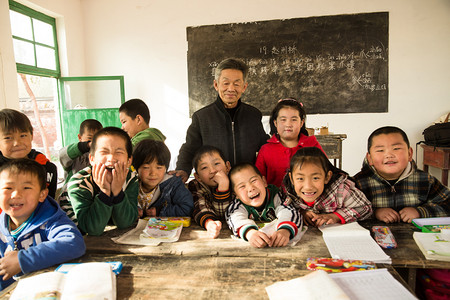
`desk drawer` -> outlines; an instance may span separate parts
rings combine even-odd
[[[449,155],[443,151],[436,150],[432,150],[433,148],[434,147],[427,148],[429,147],[425,148],[424,147],[424,151],[423,164],[443,169],[449,169]]]

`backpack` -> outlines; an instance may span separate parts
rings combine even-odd
[[[448,113],[444,123],[438,123],[430,126],[424,130],[422,134],[424,135],[425,143],[427,145],[439,147],[450,147],[450,122],[448,122],[449,117],[450,113]]]

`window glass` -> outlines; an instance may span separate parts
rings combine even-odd
[[[22,38],[30,40],[33,40],[31,21],[31,18],[27,16],[11,10],[10,11],[11,27],[13,35]]]

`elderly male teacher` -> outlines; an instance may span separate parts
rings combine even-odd
[[[241,97],[248,85],[247,81],[248,67],[244,62],[236,59],[228,58],[219,63],[215,71],[214,87],[218,93],[216,101],[195,112],[192,117],[192,122],[187,131],[186,142],[180,147],[175,173],[186,182],[192,169],[192,160],[197,150],[204,145],[212,145],[222,150],[227,160],[229,160],[232,166],[238,163],[245,162],[255,163],[256,155],[260,148],[268,139],[261,122],[262,114],[258,109],[241,101]]]

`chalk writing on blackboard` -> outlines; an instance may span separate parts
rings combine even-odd
[[[388,105],[388,12],[331,16],[232,24],[188,27],[188,65],[190,108],[191,113],[215,100],[216,93],[212,85],[215,69],[221,60],[228,57],[236,57],[246,62],[249,67],[248,88],[244,95],[244,101],[258,107],[264,114],[268,115],[278,99],[285,97],[297,97],[304,103],[308,114],[329,113],[386,112]]]

